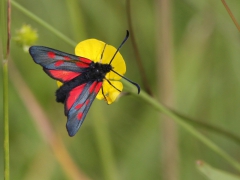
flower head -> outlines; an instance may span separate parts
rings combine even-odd
[[[89,59],[95,62],[98,62],[104,64],[109,64],[113,56],[117,50],[116,48],[101,41],[94,39],[89,39],[84,41],[83,41],[78,44],[75,49],[75,54],[78,56],[84,57]],[[103,96],[101,89],[99,92],[96,98],[101,100],[106,98],[108,104],[110,104],[115,101],[118,96],[120,93],[118,90],[122,91],[123,87],[122,83],[119,81],[121,77],[115,73],[111,71],[107,73],[105,77],[107,80],[103,79],[103,87],[102,85],[104,95]],[[111,65],[115,71],[122,75],[126,72],[126,67],[125,62],[123,58],[119,52],[118,52],[111,63]]]
[[[24,51],[28,51],[29,47],[35,43],[37,41],[38,37],[37,31],[33,29],[30,25],[25,25],[27,24],[23,25],[20,29],[16,31],[16,34],[14,38],[13,38],[17,43],[19,45],[23,47]]]

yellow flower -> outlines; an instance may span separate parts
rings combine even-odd
[[[20,29],[16,31],[16,34],[14,38],[13,38],[17,43],[19,45],[22,47],[23,47],[24,51],[28,52],[29,47],[34,44],[37,40],[38,38],[38,34],[36,30],[34,29],[29,25],[25,24],[26,25],[23,25]]]
[[[89,39],[84,41],[83,41],[78,44],[75,49],[75,54],[78,56],[84,57],[89,59],[95,62],[97,62],[105,64],[109,64],[113,56],[117,50],[116,48],[101,41],[94,39]],[[111,71],[110,72],[106,74],[105,78],[109,80],[112,85],[110,85],[108,81],[104,79],[103,81],[103,85],[102,86],[104,95],[102,94],[102,90],[100,90],[96,98],[102,100],[100,99],[105,99],[104,97],[105,95],[108,104],[110,104],[115,101],[118,96],[120,93],[118,90],[122,91],[123,87],[122,83],[119,81],[121,77],[115,73]],[[118,52],[114,58],[114,59],[111,64],[114,70],[115,71],[122,75],[126,72],[126,67],[125,62],[123,58],[119,52]]]

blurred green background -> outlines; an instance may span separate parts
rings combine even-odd
[[[56,83],[43,72],[41,67],[35,64],[28,54],[12,40],[11,45],[11,58],[25,83],[15,87],[16,79],[16,70],[9,66],[10,81],[9,86],[10,144],[10,157],[11,179],[38,180],[56,179],[60,180],[75,179],[74,175],[84,174],[84,179],[122,179],[126,180],[165,179],[171,171],[166,170],[163,146],[169,141],[168,137],[162,138],[162,121],[166,121],[152,107],[137,96],[123,96],[115,103],[108,105],[103,101],[95,100],[79,132],[72,139],[68,135],[65,127],[66,119],[63,112],[63,105],[55,102]],[[219,127],[239,136],[240,118],[240,34],[230,18],[221,2],[216,0],[190,0],[178,1],[174,0],[166,9],[172,17],[169,22],[172,26],[171,36],[173,47],[171,53],[173,60],[171,68],[172,75],[173,101],[171,108],[193,119]],[[39,1],[23,0],[17,0],[19,4],[64,34],[76,43],[89,38],[95,38],[117,47],[125,36],[125,30],[129,29],[126,8],[126,1],[122,0],[117,1],[103,0],[90,1],[86,0],[43,0]],[[133,30],[144,68],[150,88],[156,98],[160,97],[163,84],[159,84],[161,73],[159,54],[161,43],[158,37],[161,30],[159,13],[161,9],[157,1],[131,0],[131,13]],[[173,155],[176,159],[168,159],[172,165],[174,173],[174,179],[189,180],[203,180],[206,178],[195,168],[196,161],[200,159],[205,161],[217,168],[237,174],[238,172],[223,159],[182,128],[178,126],[167,134],[175,139]],[[23,24],[28,24],[38,31],[39,39],[35,44],[50,47],[74,54],[74,47],[67,43],[25,14],[13,5],[12,10],[12,37]],[[144,91],[143,84],[132,45],[130,40],[122,47],[121,52],[127,64],[127,71],[125,76],[140,84]],[[201,132],[217,144],[235,159],[240,161],[240,146],[229,139],[219,134],[194,126]],[[31,91],[51,124],[51,132],[57,140],[51,139],[52,136],[45,139],[43,135],[48,125],[38,125],[31,113],[37,115],[38,110],[33,106],[27,107],[21,99],[30,100],[30,94],[25,89],[27,85]],[[233,0],[228,2],[236,18],[240,20],[240,1]],[[3,164],[0,163],[0,174],[3,174]],[[2,101],[0,101],[0,114],[2,114]],[[0,156],[3,159],[3,152],[1,147]],[[3,141],[2,133],[0,133],[0,140]],[[0,127],[4,127],[1,120]],[[0,93],[2,98],[2,87]],[[24,92],[21,96],[20,91]]]

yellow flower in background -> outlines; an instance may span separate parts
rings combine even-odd
[[[34,44],[37,40],[38,39],[38,35],[37,31],[30,26],[25,24],[26,25],[23,25],[20,29],[16,31],[16,34],[13,39],[14,41],[15,39],[16,43],[22,47],[23,47],[24,51],[26,51],[27,52],[30,46]]]
[[[83,41],[78,44],[75,49],[75,55],[83,57],[92,60],[92,61],[104,64],[109,64],[113,56],[117,50],[116,48],[101,41],[94,39],[89,39],[84,41]],[[105,77],[107,80],[103,79],[103,84],[102,86],[104,95],[102,94],[102,90],[99,91],[97,96],[96,97],[96,98],[101,100],[106,98],[108,104],[110,104],[115,101],[118,96],[120,93],[118,90],[122,91],[123,87],[122,83],[119,81],[121,77],[115,73],[111,71],[107,73]],[[111,65],[115,71],[122,75],[126,72],[126,67],[125,62],[123,58],[119,52],[118,52],[111,63]],[[107,81],[109,79],[110,83]]]

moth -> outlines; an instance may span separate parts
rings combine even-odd
[[[56,101],[64,104],[64,112],[67,117],[67,121],[66,126],[69,136],[74,136],[77,132],[81,126],[91,106],[91,105],[99,91],[101,90],[105,100],[107,101],[107,97],[104,94],[103,81],[105,80],[113,87],[118,91],[121,91],[116,87],[106,78],[106,74],[111,71],[115,73],[119,76],[125,79],[137,87],[139,94],[140,92],[140,86],[136,83],[128,79],[115,71],[111,64],[113,62],[116,55],[129,36],[128,30],[126,36],[112,57],[108,64],[98,62],[94,62],[86,57],[82,57],[70,54],[54,49],[48,47],[40,46],[30,46],[29,52],[32,57],[34,62],[42,66],[45,73],[49,75],[50,77],[63,83],[56,92]],[[101,59],[104,54],[104,48],[101,55]]]

